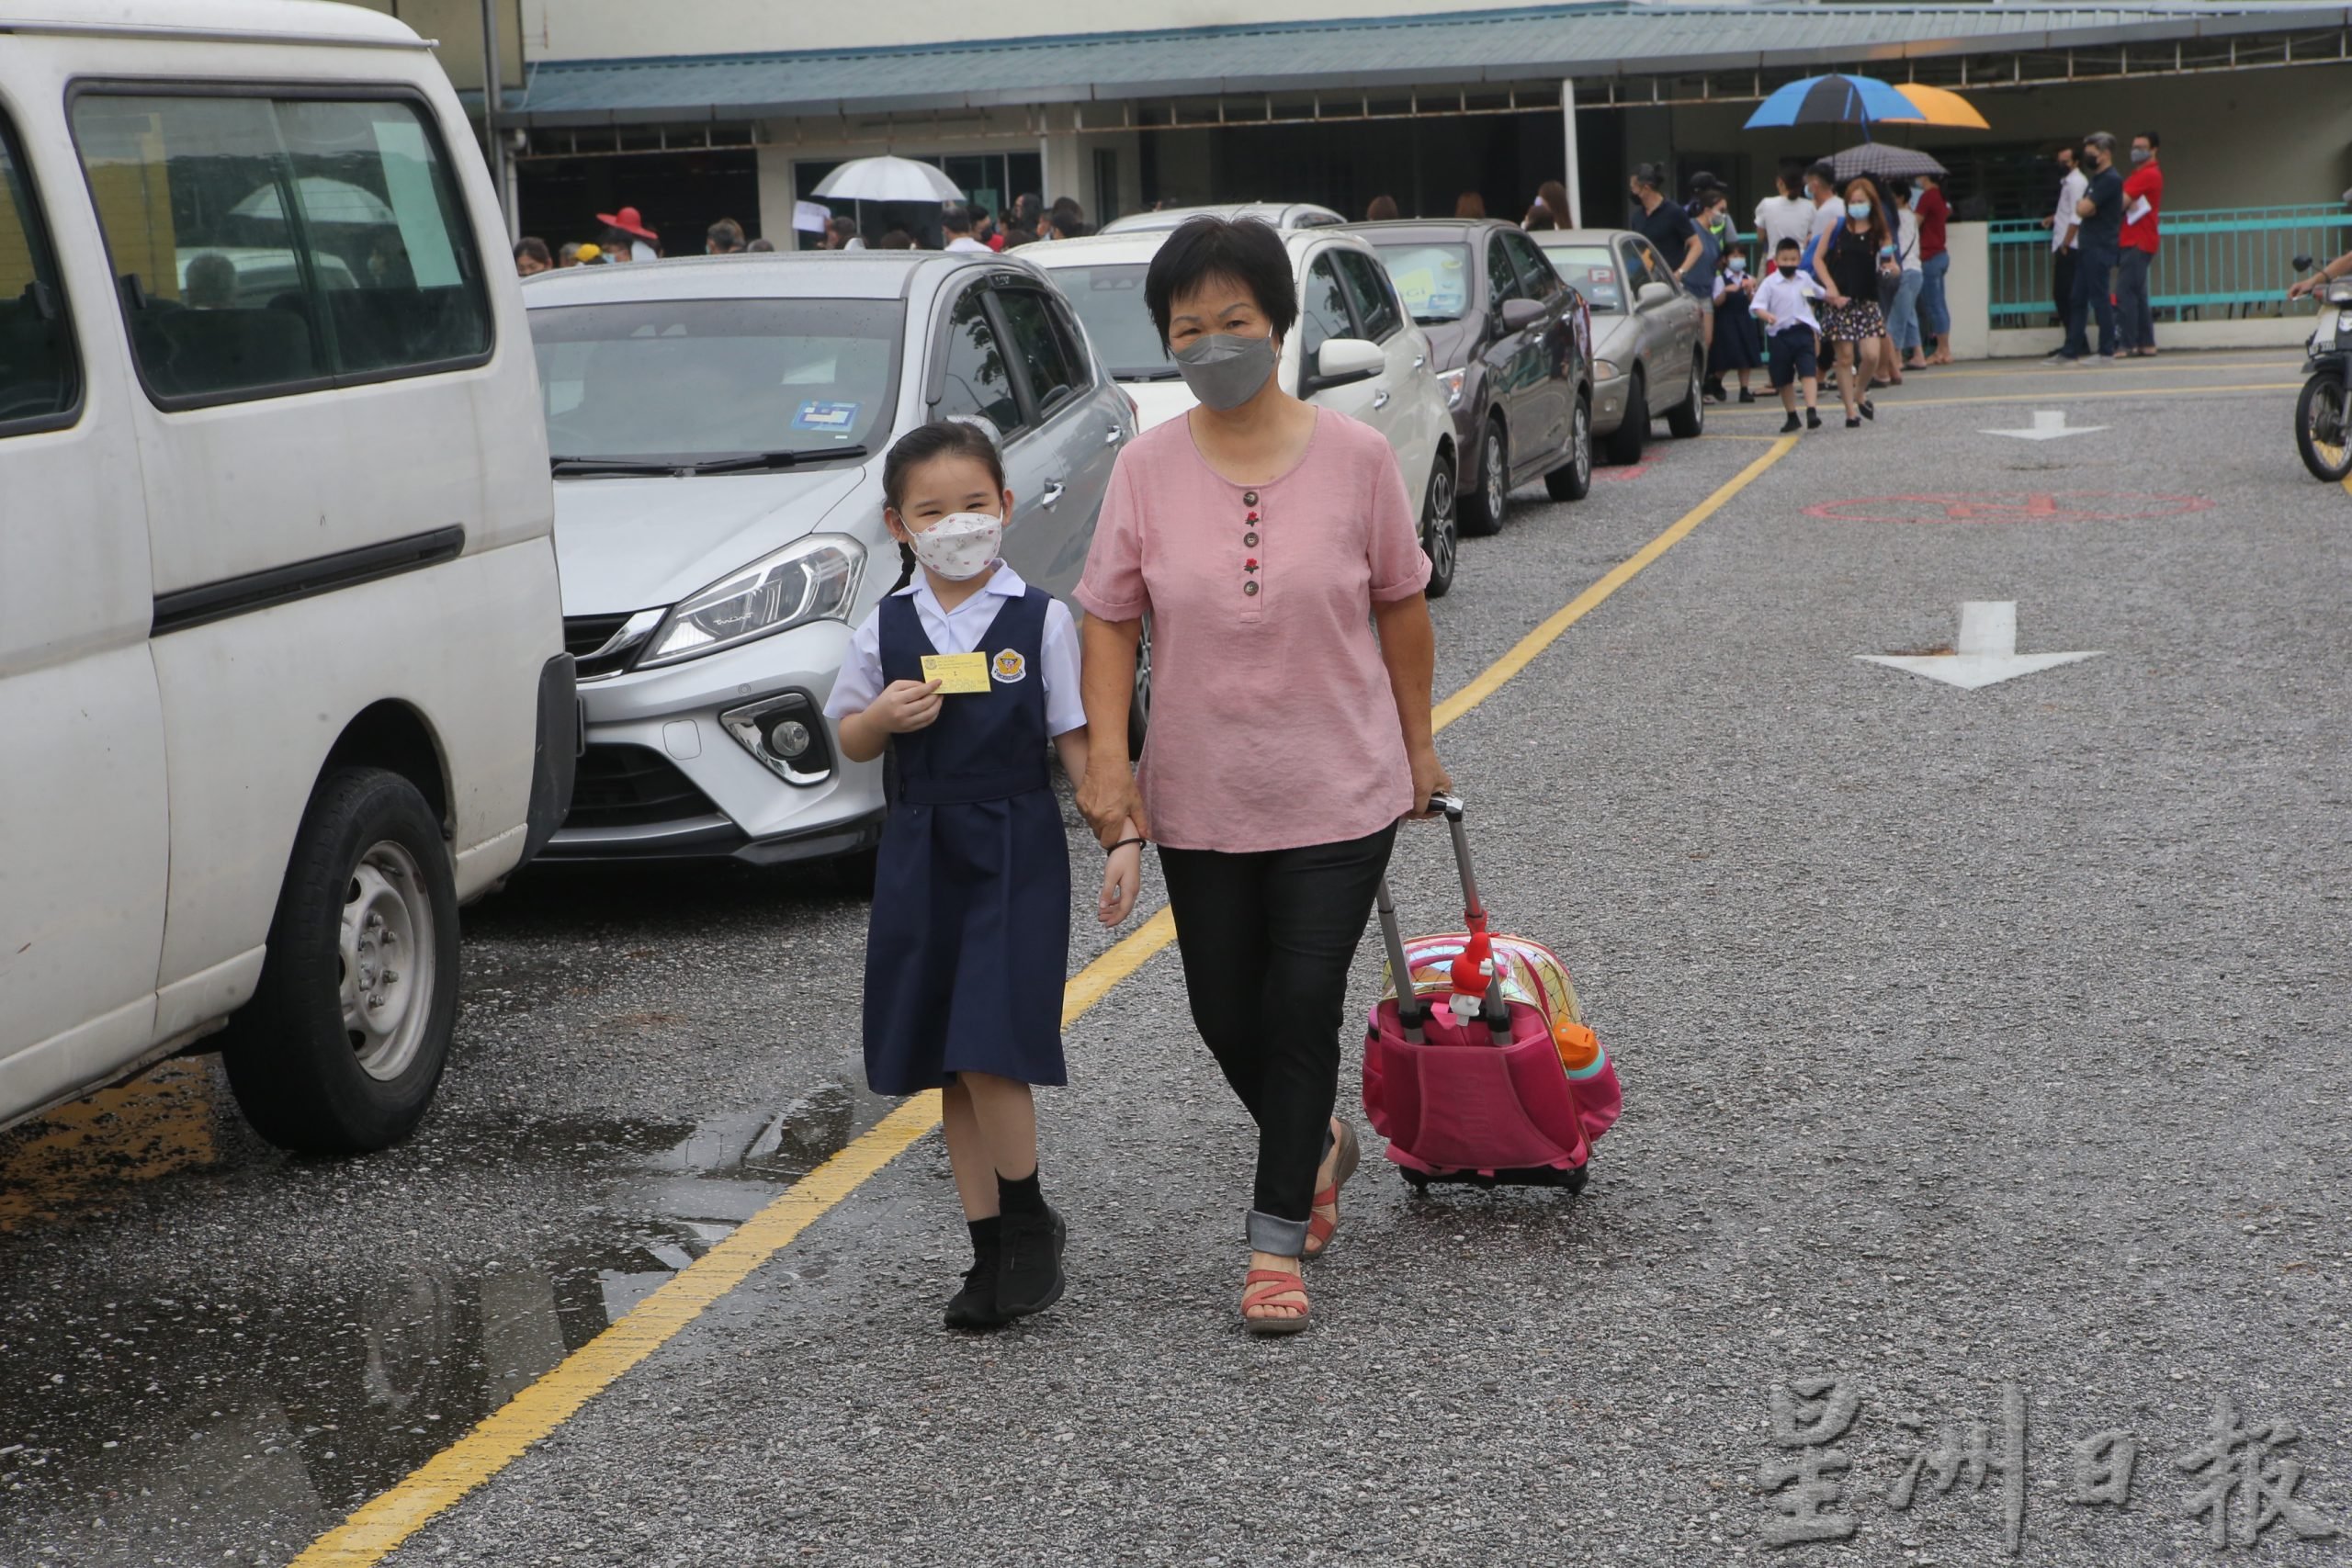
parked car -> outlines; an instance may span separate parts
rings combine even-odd
[[[1100,231],[1106,235],[1171,230],[1195,216],[1209,215],[1230,219],[1248,217],[1264,221],[1279,230],[1337,226],[1346,221],[1342,214],[1316,203],[1248,202],[1168,208],[1126,215],[1105,223]]]
[[[1004,557],[1030,582],[1065,596],[1079,577],[1119,446],[1136,431],[1132,406],[1092,357],[1067,304],[1036,270],[1012,256],[870,250],[687,259],[650,265],[544,272],[525,285],[552,455],[566,638],[578,658],[587,739],[571,811],[546,851],[550,861],[726,857],[763,865],[863,852],[877,841],[885,807],[882,764],[844,760],[821,714],[856,622],[900,581],[900,554],[883,524],[882,464],[892,437],[932,417],[982,418],[1001,442],[1014,503]]]
[[[534,368],[500,210],[460,104],[426,45],[401,21],[345,4],[244,7],[153,6],[131,23],[111,0],[54,0],[9,19],[0,66],[0,730],[14,739],[0,754],[0,1125],[211,1038],[254,1127],[277,1145],[319,1152],[375,1149],[406,1135],[425,1111],[446,1064],[458,996],[458,906],[494,888],[553,831],[569,795],[578,712],[562,632]]]
[[[1491,534],[1501,526],[1510,489],[1541,477],[1554,500],[1581,500],[1589,491],[1591,466],[1589,321],[1583,301],[1561,278],[1527,232],[1499,220],[1425,220],[1351,225],[1376,249],[1406,308],[1429,337],[1433,365],[1452,413],[1460,457],[1457,484],[1464,533]]]
[[[1531,236],[1548,255],[1559,275],[1584,298],[1590,310],[1594,370],[1593,431],[1612,463],[1638,462],[1653,419],[1663,415],[1675,437],[1696,437],[1703,433],[1705,351],[1701,331],[1704,307],[1675,276],[1672,268],[1645,236],[1615,229],[1538,231]]]
[[[1452,584],[1458,552],[1459,525],[1455,513],[1456,445],[1444,397],[1431,371],[1429,339],[1404,310],[1374,251],[1360,237],[1318,226],[1283,234],[1297,281],[1302,318],[1283,344],[1277,373],[1285,390],[1372,424],[1387,438],[1411,492],[1421,496],[1421,540],[1433,566],[1428,593],[1441,597]],[[1143,299],[1146,273],[1167,231],[1100,235],[1023,249],[1022,255],[1044,268],[1069,299],[1100,357],[1135,402],[1144,429],[1189,411],[1195,401],[1162,343]]]

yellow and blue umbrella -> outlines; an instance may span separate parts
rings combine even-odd
[[[1789,82],[1766,98],[1745,124],[1749,129],[1822,124],[1922,123],[1925,118],[1918,107],[1894,85],[1873,77],[1836,73]]]
[[[1915,83],[1905,83],[1897,90],[1918,109],[1920,123],[1936,126],[1984,130],[1991,129],[1981,112],[1958,94],[1945,89]]]

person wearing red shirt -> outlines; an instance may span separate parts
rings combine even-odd
[[[1950,209],[1940,191],[1940,175],[1924,175],[1914,178],[1912,208],[1917,220],[1922,283],[1917,309],[1923,335],[1936,338],[1936,350],[1927,363],[1940,365],[1951,363],[1950,314],[1944,281],[1950,266],[1946,231]]]
[[[2135,166],[2124,182],[2125,221],[2122,225],[2118,281],[2119,336],[2123,355],[2152,356],[2158,352],[2154,340],[2149,275],[2158,247],[2163,177],[2157,156],[2160,139],[2154,131],[2134,135],[2129,155]]]

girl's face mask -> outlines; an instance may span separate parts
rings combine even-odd
[[[1002,519],[985,513],[966,512],[948,514],[923,530],[910,530],[909,541],[915,557],[924,567],[951,581],[964,581],[979,575],[998,559],[1003,530]]]

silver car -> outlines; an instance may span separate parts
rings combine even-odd
[[[1006,255],[868,251],[719,257],[550,271],[526,283],[556,483],[556,533],[568,645],[578,659],[585,739],[570,814],[542,854],[551,860],[727,857],[765,864],[862,851],[876,842],[884,808],[881,764],[846,761],[820,714],[857,622],[899,581],[901,558],[882,520],[881,463],[893,436],[934,416],[980,416],[999,433],[1014,504],[1004,557],[1029,582],[1066,596],[1080,574],[1119,446],[1136,432],[1133,407],[1095,361],[1066,302],[1038,270]]]
[[[1590,310],[1593,366],[1592,436],[1611,463],[1638,462],[1653,419],[1664,417],[1675,437],[1696,437],[1703,433],[1705,353],[1701,320],[1708,309],[1675,277],[1672,267],[1645,236],[1623,229],[1535,231],[1531,237],[1545,251],[1558,274],[1583,297]]]
[[[1321,205],[1304,202],[1243,202],[1163,209],[1126,215],[1104,224],[1101,232],[1125,234],[1159,230],[1172,230],[1192,218],[1207,215],[1231,220],[1248,218],[1263,221],[1278,230],[1285,230],[1336,226],[1347,221],[1342,214]]]

